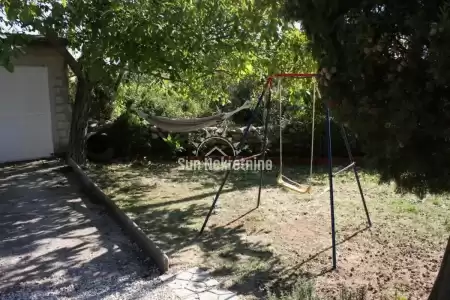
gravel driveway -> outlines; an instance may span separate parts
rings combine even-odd
[[[136,246],[131,243],[116,224],[103,211],[101,207],[90,204],[74,183],[71,172],[56,161],[39,161],[0,168],[0,299],[151,299],[174,299],[168,289],[162,285],[158,277],[158,273],[152,263],[143,259]]]

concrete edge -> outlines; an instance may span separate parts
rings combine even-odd
[[[79,165],[74,162],[71,158],[67,158],[67,163],[74,171],[79,178],[81,183],[88,193],[106,207],[120,225],[131,237],[139,246],[146,255],[154,260],[162,273],[166,273],[169,268],[169,260],[167,255],[144,233],[142,229],[125,214],[108,196],[104,194],[102,190],[86,175]]]

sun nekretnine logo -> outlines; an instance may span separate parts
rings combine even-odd
[[[245,147],[238,147],[240,142],[233,142],[232,138],[227,136],[226,129],[220,135],[212,134],[206,129],[206,135],[197,142],[192,144],[196,147],[193,153],[194,157],[179,158],[178,163],[184,168],[197,170],[201,169],[208,170],[225,170],[232,167],[235,170],[272,170],[272,162],[269,160],[264,161],[255,156],[246,157],[244,156],[240,156],[241,152],[247,148],[247,144]]]

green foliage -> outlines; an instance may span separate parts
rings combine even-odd
[[[450,219],[447,219],[444,224],[445,227],[448,233],[449,232],[450,234]]]
[[[191,77],[189,82],[183,81],[171,81],[167,80],[157,81],[148,76],[130,74],[120,89],[118,94],[114,116],[120,115],[125,109],[127,103],[131,102],[141,109],[153,115],[182,118],[186,118],[211,115],[219,110],[224,111],[229,111],[238,107],[248,100],[255,100],[261,92],[265,77],[274,72],[315,72],[316,65],[307,46],[306,36],[293,27],[286,29],[278,45],[271,45],[270,49],[264,48],[255,48],[251,55],[254,59],[251,66],[247,64],[245,74],[233,73],[233,70],[212,73],[208,76]],[[315,83],[310,79],[285,79],[282,83],[283,91],[282,96],[283,124],[290,123],[299,129],[299,135],[305,136],[305,145],[310,144],[312,112],[312,89]],[[273,101],[271,116],[271,125],[278,125],[279,99],[276,86],[273,90]],[[250,111],[244,111],[234,116],[231,121],[239,125],[245,124],[250,115]],[[324,115],[317,98],[316,110],[316,123],[319,127]],[[291,55],[298,46],[302,46],[302,56]],[[262,115],[260,115],[255,125],[262,125]],[[224,64],[220,69],[224,69],[228,66]],[[264,74],[260,70],[265,70],[268,72]]]
[[[215,71],[200,77],[190,76],[188,81],[174,83],[173,88],[181,95],[187,98],[195,98],[201,101],[208,101],[212,99],[223,104],[228,104],[231,97],[232,102],[236,100],[236,96],[240,96],[235,89],[239,87],[247,89],[246,97],[254,99],[261,93],[262,86],[269,75],[282,72],[313,73],[317,72],[317,66],[308,47],[306,36],[295,27],[287,25],[279,30],[277,39],[269,42],[259,39],[254,40],[247,51],[237,50],[217,61]],[[312,81],[299,79],[284,79],[283,86],[291,92],[289,100],[293,102],[298,101],[294,96],[294,92],[312,88]]]
[[[341,287],[338,300],[363,300],[367,299],[367,289],[364,287],[360,287],[354,291],[348,289],[344,287]]]
[[[54,46],[58,46],[58,38],[65,38],[71,53],[58,47],[77,78],[86,81],[90,96],[87,110],[96,118],[106,119],[123,115],[132,102],[150,113],[172,117],[188,117],[208,115],[227,105],[235,108],[243,103],[242,98],[255,99],[268,75],[278,72],[315,72],[317,67],[308,47],[306,35],[280,17],[281,1],[225,0],[197,1],[173,0],[156,1],[146,0],[129,1],[121,0],[0,0],[0,6],[6,17],[0,18],[1,30],[10,27],[24,31],[34,31],[46,37]],[[285,80],[284,102],[296,109],[285,113],[288,119],[309,119],[311,82],[304,80]],[[1,63],[7,67],[12,53],[28,42],[1,37]],[[123,81],[121,76],[125,72]]]
[[[179,152],[183,151],[184,149],[181,145],[180,141],[174,136],[170,134],[165,138],[163,139],[168,145],[170,148],[173,154],[175,155]]]
[[[174,117],[185,117],[206,116],[221,110],[231,110],[240,106],[247,100],[255,100],[261,92],[264,81],[268,75],[274,72],[303,72],[308,73],[315,72],[317,67],[307,46],[306,36],[294,27],[287,27],[281,34],[279,43],[269,45],[261,44],[261,47],[255,47],[250,51],[239,55],[248,59],[243,62],[243,68],[230,66],[234,58],[233,54],[222,58],[222,63],[217,65],[218,70],[203,76],[192,76],[180,81],[171,81],[167,80],[157,81],[148,76],[131,75],[129,79],[120,89],[116,107],[116,115],[122,111],[126,102],[131,100],[139,106],[153,114]],[[291,122],[311,123],[312,95],[313,81],[309,79],[284,79],[282,83],[283,89],[283,105],[284,117]],[[244,123],[248,113],[243,112],[235,116],[234,121],[240,124]],[[278,107],[279,96],[274,88],[274,109]],[[302,48],[300,56],[296,54],[298,46]],[[317,112],[320,120],[323,109]],[[274,110],[274,114],[278,112]]]
[[[111,140],[111,144],[115,151],[115,155],[119,157],[140,158],[151,155],[152,147],[150,143],[151,139],[151,132],[148,126],[142,122],[139,118],[130,112],[126,111],[114,121],[111,127],[107,130],[108,136]]]
[[[281,295],[277,296],[269,292],[268,296],[268,300],[318,300],[320,299],[316,296],[314,286],[312,282],[308,281],[299,281],[293,286],[292,290],[288,293],[282,293]]]
[[[118,0],[107,1],[93,0],[68,0],[63,3],[58,0],[1,0],[0,5],[4,10],[6,17],[1,19],[2,29],[13,25],[24,30],[36,31],[47,37],[62,37],[68,40],[69,48],[80,55],[77,60],[81,65],[81,69],[76,63],[68,61],[77,76],[84,76],[92,82],[109,81],[115,71],[125,69],[162,80],[166,79],[195,83],[195,79],[202,75],[208,76],[224,64],[233,71],[241,70],[247,54],[264,45],[271,45],[279,39],[278,31],[284,24],[278,15],[281,4],[273,1],[244,1],[224,0],[202,1],[167,0],[158,2],[147,0],[130,1]]]
[[[432,199],[432,204],[436,206],[441,206],[442,204],[440,199],[436,197]]]
[[[0,65],[6,68],[10,72],[14,72],[14,66],[12,63],[12,59],[25,52],[24,51],[23,47],[14,47],[11,45],[17,44],[21,44],[30,42],[30,38],[26,36],[22,35],[12,35],[2,32],[2,28],[0,26]],[[0,25],[4,24],[4,16],[3,18],[0,10]]]
[[[195,99],[185,98],[181,97],[171,89],[169,85],[165,85],[161,83],[154,84],[146,82],[127,81],[119,89],[114,106],[113,118],[115,118],[127,110],[127,106],[133,104],[140,109],[152,115],[163,116],[175,118],[186,118],[210,114],[211,110],[209,107],[209,103],[203,103]]]
[[[293,286],[290,292],[286,293],[282,293],[281,295],[277,296],[270,292],[268,294],[268,300],[326,300],[323,298],[319,297],[316,293],[314,285],[311,281],[300,280]],[[365,287],[361,287],[354,291],[344,287],[340,287],[339,297],[332,299],[337,300],[363,300],[367,299],[367,291]]]
[[[449,4],[445,1],[399,1],[393,0],[345,1],[285,0],[285,13],[290,19],[300,21],[312,43],[312,51],[321,68],[321,89],[327,100],[333,100],[333,112],[338,120],[347,124],[356,133],[373,165],[379,170],[385,180],[395,179],[399,187],[424,195],[427,191],[438,192],[449,189],[450,172],[446,166],[450,164],[450,125],[449,104],[450,58],[448,54],[450,31]]]

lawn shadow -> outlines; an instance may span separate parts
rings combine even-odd
[[[119,164],[119,170],[109,171],[105,172],[105,168],[112,165],[92,165],[86,170],[91,178],[93,178],[99,185],[120,191],[127,192],[127,189],[132,190],[134,196],[141,196],[138,191],[151,189],[151,186],[136,182],[139,178],[160,178],[173,183],[183,183],[196,182],[202,185],[195,190],[201,190],[207,188],[219,187],[226,174],[226,170],[209,170],[205,168],[195,169],[182,169],[178,163],[154,163],[136,162],[132,164]],[[237,170],[232,170],[225,185],[240,190],[258,187],[260,182],[260,170],[252,170],[241,169]],[[283,174],[299,182],[306,182],[309,177],[309,166],[285,166],[283,170]],[[262,188],[277,187],[277,177],[279,170],[276,165],[272,169],[263,171],[263,177]],[[319,167],[315,171],[315,175],[321,177],[327,174],[326,168]],[[126,188],[122,187],[123,183],[134,181]]]
[[[307,264],[317,259],[322,255],[331,250],[331,246],[309,255],[307,259],[293,266],[288,266],[282,263],[282,258],[271,250],[270,244],[250,240],[246,237],[248,233],[242,225],[231,226],[236,220],[223,225],[214,225],[210,227],[200,237],[197,224],[194,220],[198,218],[202,219],[208,209],[208,205],[192,204],[183,209],[173,209],[165,208],[158,210],[153,210],[151,204],[134,219],[148,235],[154,238],[170,257],[176,254],[184,255],[183,251],[192,246],[198,246],[203,257],[201,266],[209,268],[214,276],[232,279],[232,284],[226,287],[241,295],[250,295],[260,298],[266,296],[268,286],[273,293],[279,293],[287,291],[299,280],[312,279],[322,276],[332,271],[331,266],[318,270],[309,270]],[[364,227],[338,241],[337,245],[342,244],[368,229]],[[238,219],[245,217],[257,209],[252,209]],[[138,213],[130,208],[127,212]]]
[[[285,292],[289,292],[294,285],[299,281],[315,279],[334,271],[330,259],[330,265],[319,270],[312,271],[307,269],[307,264],[315,260],[328,251],[331,251],[332,247],[330,246],[315,253],[310,254],[308,258],[296,264],[288,266],[280,264],[281,257],[273,256],[267,257],[265,263],[260,265],[260,268],[250,269],[239,277],[229,288],[239,294],[246,295],[252,295],[259,298],[263,297],[267,294],[267,290],[270,289],[270,292],[279,296]],[[343,244],[369,229],[369,227],[364,227],[336,242],[336,246]],[[214,274],[223,276],[232,273],[233,269],[225,267],[214,270]]]
[[[201,185],[193,189],[200,190],[211,188],[218,188],[226,174],[226,170],[209,170],[204,167],[197,169],[182,168],[177,162],[156,162],[136,161],[129,164],[117,164],[120,169],[113,172],[103,172],[109,166],[115,166],[114,164],[110,165],[102,164],[92,165],[86,170],[89,174],[99,185],[113,189],[117,192],[126,192],[131,191],[133,197],[139,197],[152,189],[152,185],[140,183],[138,179],[146,178],[163,179],[174,184],[181,183],[197,182]],[[258,187],[260,183],[260,170],[250,170],[241,169],[232,171],[225,185],[240,190]],[[299,183],[305,183],[309,181],[310,177],[310,166],[305,164],[284,164],[282,174]],[[273,165],[271,169],[263,171],[263,177],[262,188],[269,188],[277,186],[277,177],[279,170],[279,165]],[[322,184],[327,184],[328,178],[328,167],[324,165],[313,166],[313,180]],[[341,162],[333,166],[333,172],[338,171],[349,164]],[[339,176],[353,176],[351,169]],[[370,176],[374,176],[373,170],[363,170]],[[123,182],[131,182],[127,187],[123,187]]]
[[[117,192],[127,194],[126,198],[120,200],[122,209],[148,234],[151,239],[171,257],[177,255],[189,255],[187,251],[193,247],[200,249],[195,260],[201,258],[201,265],[213,270],[213,275],[232,278],[231,290],[243,295],[252,295],[260,298],[265,295],[267,285],[275,292],[288,291],[297,280],[322,276],[330,271],[329,267],[318,270],[309,270],[307,264],[323,255],[330,247],[309,255],[307,260],[290,267],[283,263],[283,258],[272,252],[270,244],[259,242],[248,238],[248,233],[242,225],[235,225],[257,210],[254,208],[225,224],[210,225],[202,236],[198,236],[201,224],[209,209],[216,190],[211,191],[211,187],[217,187],[225,174],[223,171],[209,171],[179,170],[177,164],[142,165],[138,164],[129,166],[130,171],[102,172],[102,168],[92,171],[101,177],[107,188],[117,186]],[[164,201],[138,201],[142,197],[152,198],[152,184],[135,183],[136,179],[147,178],[163,179],[173,185],[195,181],[198,194],[185,197],[160,197]],[[233,171],[222,194],[253,188],[259,186],[259,172]],[[309,174],[309,166],[295,168],[289,167],[284,168],[284,174],[300,182],[308,180]],[[263,188],[272,188],[276,186],[277,168],[269,172],[264,173]],[[328,172],[326,167],[316,167],[316,176],[327,182]],[[367,229],[365,228],[341,240],[339,245]],[[124,182],[129,182],[124,188]]]

